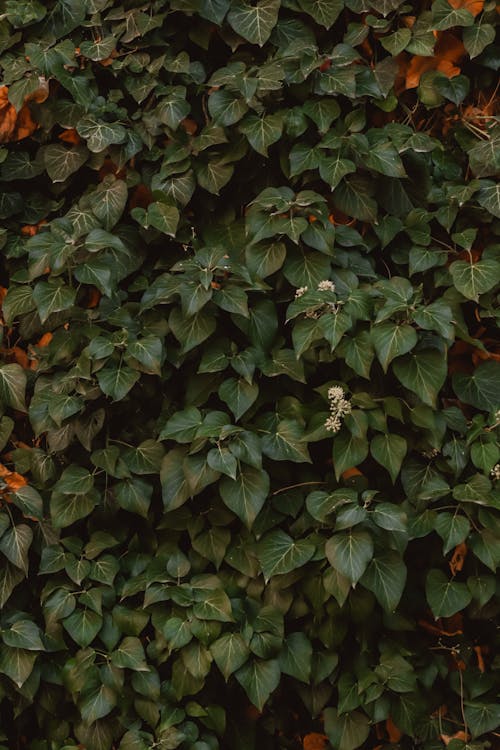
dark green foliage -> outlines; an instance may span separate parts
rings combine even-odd
[[[449,750],[483,750],[499,726],[498,585],[500,550],[499,348],[495,342],[500,266],[499,134],[494,109],[498,48],[494,45],[495,3],[490,0],[445,0],[406,4],[401,0],[127,0],[121,5],[110,0],[6,0],[0,4],[0,172],[4,294],[0,381],[1,506],[0,515],[0,724],[6,748],[111,750],[300,748],[307,732],[324,732],[335,750],[395,746],[435,750],[459,731]]]

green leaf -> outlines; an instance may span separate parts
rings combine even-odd
[[[174,308],[171,313],[169,319],[169,325],[174,335],[181,344],[183,353],[186,353],[200,344],[208,338],[216,329],[216,321],[214,316],[203,310],[196,314],[188,318],[184,317],[178,307]]]
[[[288,573],[301,567],[309,561],[315,552],[315,544],[305,539],[296,541],[282,530],[275,530],[266,535],[257,545],[256,551],[264,576],[265,581],[268,582],[272,576]]]
[[[469,92],[470,84],[469,79],[463,75],[454,76],[453,78],[449,78],[445,75],[434,78],[433,84],[437,91],[447,99],[451,101],[457,106],[463,101]]]
[[[267,157],[269,146],[276,142],[281,138],[283,127],[283,116],[279,114],[260,116],[253,114],[249,114],[241,123],[239,128],[246,137],[254,150]]]
[[[375,223],[377,216],[377,204],[372,195],[372,191],[370,185],[363,177],[357,175],[350,178],[345,178],[338,186],[335,190],[333,198],[335,206],[349,216],[353,217],[366,222]]]
[[[42,498],[36,489],[29,485],[19,487],[12,495],[12,501],[21,511],[25,517],[29,517],[41,521],[43,520],[43,502]]]
[[[44,323],[51,314],[57,312],[69,309],[74,305],[76,297],[76,290],[65,285],[54,282],[39,281],[36,285],[33,291],[33,297],[41,322]]]
[[[258,397],[259,389],[257,385],[253,383],[249,383],[242,378],[237,379],[233,378],[229,378],[222,383],[218,391],[219,396],[223,402],[227,404],[233,413],[237,422],[244,413],[248,410]]]
[[[80,697],[79,706],[82,718],[86,724],[90,725],[99,719],[109,714],[117,704],[118,698],[118,694],[109,686],[105,684],[94,685],[91,689],[84,689]]]
[[[88,115],[79,120],[77,124],[77,130],[79,135],[86,141],[88,149],[94,153],[99,153],[103,151],[111,144],[119,144],[125,141],[127,133],[126,129],[122,125],[115,123],[108,123],[97,120],[95,117]]]
[[[0,552],[16,567],[20,569],[27,575],[29,562],[28,557],[28,552],[33,539],[33,531],[28,525],[24,524],[12,525],[9,530],[4,533],[0,540]]]
[[[12,433],[14,426],[14,422],[11,418],[7,416],[0,417],[0,450],[4,449]]]
[[[83,495],[77,494],[71,494],[71,495],[53,492],[51,497],[50,506],[50,512],[52,523],[55,528],[64,528],[72,524],[76,521],[89,515],[96,505],[96,498],[94,494]]]
[[[231,535],[228,529],[217,527],[209,529],[193,539],[192,544],[194,550],[211,562],[219,569],[224,559],[225,554],[230,542]]]
[[[500,725],[500,707],[498,704],[474,703],[466,701],[464,712],[467,725],[471,732],[473,738],[480,736],[489,732],[497,730]]]
[[[219,446],[210,450],[207,455],[207,463],[213,470],[224,474],[234,480],[236,479],[238,464],[236,459],[229,449],[221,446]]]
[[[290,634],[285,640],[278,659],[281,672],[297,679],[304,683],[309,684],[311,676],[311,672],[313,649],[310,641],[304,633],[298,632]]]
[[[479,191],[477,200],[482,207],[491,214],[500,219],[500,185],[489,180],[481,180],[481,186]]]
[[[221,589],[216,589],[207,591],[201,590],[194,596],[197,600],[193,607],[193,613],[197,618],[205,620],[213,620],[217,622],[232,622],[233,620],[231,604],[230,600],[226,593]]]
[[[470,541],[470,547],[475,556],[485,565],[495,573],[500,564],[500,540],[496,534],[488,529],[484,529],[480,532],[472,535]]]
[[[5,364],[0,366],[0,402],[4,405],[23,412],[27,411],[25,403],[25,393],[27,380],[25,372],[19,364]]]
[[[35,303],[33,299],[32,290],[31,286],[27,285],[17,285],[11,284],[3,301],[2,308],[3,317],[7,325],[12,325],[16,317],[25,313],[30,312],[35,309]]]
[[[40,630],[36,624],[29,620],[25,620],[21,619],[16,621],[8,628],[3,629],[2,634],[2,638],[5,644],[10,647],[24,649],[32,651],[41,651],[46,650],[40,636]]]
[[[319,170],[321,178],[328,184],[330,185],[332,191],[338,186],[344,176],[357,170],[354,163],[348,159],[342,158],[339,153],[337,156],[324,156],[319,159]]]
[[[335,708],[326,708],[323,713],[324,717],[324,727],[328,737],[333,746],[337,750],[354,750],[362,745],[367,738],[370,731],[370,722],[367,716],[359,711],[352,711],[339,716]]]
[[[432,407],[435,406],[438,394],[446,379],[447,371],[447,364],[445,356],[436,350],[422,350],[403,359],[398,359],[393,365],[393,369],[398,379],[404,386],[418,395],[422,402]]]
[[[82,146],[76,146],[69,149],[62,145],[55,144],[44,147],[43,152],[43,159],[48,175],[54,183],[63,182],[72,174],[76,172],[87,160],[89,155],[88,150]]]
[[[14,589],[24,578],[24,574],[22,570],[13,565],[6,560],[3,560],[0,569],[0,607],[3,607],[10,597]]]
[[[179,211],[176,207],[158,201],[148,205],[145,227],[152,226],[161,232],[170,236],[175,237],[177,227],[180,217]]]
[[[472,405],[479,409],[487,411],[499,409],[500,403],[500,363],[493,361],[488,361],[480,364],[471,375],[464,373],[454,373],[452,378],[453,388],[458,398],[464,403]]]
[[[344,576],[353,584],[357,583],[365,571],[373,556],[373,542],[369,533],[358,528],[354,528],[342,533],[335,534],[326,542],[325,551],[328,560],[334,569],[338,571]]]
[[[278,661],[274,659],[266,661],[253,659],[236,671],[235,676],[238,681],[245,691],[249,699],[260,712],[270,696],[277,689],[280,679],[280,669]]]
[[[83,265],[79,266],[75,269],[75,278],[82,283],[96,286],[104,296],[112,297],[112,273],[109,267],[109,260],[102,258],[97,258],[91,260]]]
[[[426,595],[427,601],[435,617],[449,617],[463,610],[472,601],[472,595],[465,583],[459,583],[449,579],[441,570],[434,569],[429,571],[426,581]]]
[[[137,478],[126,479],[114,486],[114,494],[120,507],[132,513],[135,513],[147,519],[153,493],[153,488],[149,483]]]
[[[480,260],[474,263],[459,260],[452,263],[449,268],[455,287],[468,299],[478,301],[480,295],[490,290],[495,286],[500,275],[500,262],[493,260]]]
[[[241,466],[236,481],[224,476],[219,485],[220,493],[225,505],[240,518],[246,526],[250,529],[263,506],[269,492],[270,481],[267,472],[245,464]]]
[[[163,356],[163,345],[161,339],[156,336],[150,335],[133,341],[128,344],[127,353],[142,365],[142,371],[150,374],[161,375],[161,368]]]
[[[248,109],[248,106],[244,99],[224,89],[219,89],[210,95],[208,102],[208,110],[216,125],[229,126],[234,124],[240,120]]]
[[[411,30],[407,28],[401,28],[393,33],[382,37],[380,41],[383,47],[394,57],[401,53],[407,46],[411,39],[412,35]]]
[[[262,435],[262,453],[272,459],[278,461],[290,461],[298,463],[306,462],[311,463],[311,459],[307,448],[307,444],[303,438],[303,430],[296,420],[282,420],[276,426],[275,431]]]
[[[342,473],[347,469],[358,466],[368,457],[369,445],[367,439],[362,437],[355,437],[350,433],[344,432],[334,438],[333,447],[333,458],[335,470],[335,474],[338,481]]]
[[[205,163],[200,163],[195,170],[198,183],[202,188],[215,195],[219,195],[220,191],[230,180],[234,172],[234,166],[221,160],[212,160]]]
[[[194,407],[189,407],[186,409],[175,413],[167,422],[161,431],[159,436],[159,440],[172,439],[179,443],[189,443],[194,439],[199,428],[203,422],[200,411]]]
[[[140,373],[124,365],[118,366],[108,366],[98,371],[97,378],[100,388],[105,395],[110,397],[114,401],[120,401],[125,397],[139,379]]]
[[[273,28],[277,23],[280,0],[261,0],[255,5],[251,5],[245,2],[240,1],[231,5],[231,8],[227,16],[227,20],[231,27],[241,36],[252,44],[257,44],[262,47],[264,43],[268,40]]]
[[[102,616],[91,610],[83,609],[77,609],[68,617],[63,620],[63,627],[74,641],[82,648],[86,648],[94,640],[102,626],[103,620]]]
[[[390,143],[381,143],[373,146],[366,157],[365,164],[372,169],[384,175],[391,177],[397,177],[401,178],[407,176],[401,159],[395,147]]]
[[[474,23],[474,16],[466,8],[460,8],[456,9],[449,4],[447,0],[434,0],[432,6],[433,28],[439,30],[445,30],[457,26],[472,26]]]
[[[370,451],[374,459],[382,466],[386,468],[391,477],[393,484],[396,482],[403,460],[407,452],[407,441],[402,437],[395,434],[387,434],[383,435],[377,435],[371,440],[370,447]]]
[[[389,549],[388,551],[377,554],[371,561],[361,579],[360,582],[375,595],[379,603],[386,612],[394,612],[398,605],[404,590],[406,581],[407,573],[406,566],[398,553]]]
[[[374,325],[371,334],[374,347],[378,358],[385,373],[393,359],[407,353],[414,348],[418,340],[417,334],[414,328],[406,324],[398,324],[388,321]]]
[[[210,651],[219,669],[227,682],[230,676],[246,663],[251,651],[243,638],[239,633],[226,633],[210,644]]]
[[[470,522],[466,516],[444,512],[440,512],[437,516],[435,523],[435,529],[443,541],[443,554],[447,554],[459,544],[466,540],[470,532],[471,528]]]
[[[245,253],[246,261],[249,271],[256,276],[260,278],[265,278],[274,273],[282,267],[286,256],[286,247],[284,242],[277,242],[254,244],[247,246]]]
[[[29,677],[35,664],[36,655],[33,651],[17,648],[4,648],[0,649],[0,673],[7,675],[17,686],[18,688],[22,687]]]
[[[344,8],[344,4],[343,0],[299,0],[300,8],[308,14],[320,25],[327,29],[331,28]]]
[[[106,230],[111,230],[117,223],[124,211],[128,195],[127,186],[125,182],[108,175],[103,181],[95,192],[95,203],[92,208],[94,214]]]
[[[463,29],[462,36],[464,45],[471,59],[481,54],[488,46],[494,42],[495,38],[495,29],[493,25],[486,23],[478,23]]]
[[[143,646],[139,638],[131,636],[127,636],[121,642],[117,649],[111,655],[111,662],[115,667],[127,668],[135,671],[144,672],[148,672],[149,668],[147,664]]]

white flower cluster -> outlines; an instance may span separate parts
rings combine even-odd
[[[351,403],[345,397],[345,393],[342,387],[338,386],[333,386],[328,391],[328,397],[330,404],[330,415],[325,422],[325,426],[327,430],[337,433],[340,430],[343,418],[347,415],[351,413]]]
[[[425,451],[424,450],[421,454],[424,458],[428,459],[432,459],[438,456],[440,452],[438,448],[432,448],[432,449]]]
[[[303,286],[303,287],[298,288],[295,293],[295,299],[297,299],[301,297],[308,291],[308,287],[307,286]]]
[[[494,479],[496,480],[500,480],[500,463],[497,463],[492,469],[490,472],[490,476]]]
[[[328,291],[335,292],[335,285],[332,281],[328,280],[323,280],[319,282],[318,287],[318,291]]]

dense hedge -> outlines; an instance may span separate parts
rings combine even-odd
[[[499,48],[494,45],[495,0],[257,0],[123,0],[2,0],[0,19],[0,163],[3,264],[0,561],[0,725],[6,749],[58,750],[78,744],[90,750],[202,750],[406,748],[482,750],[498,743],[500,496],[493,487],[500,476],[500,351],[495,341],[500,271],[500,135],[495,110]]]

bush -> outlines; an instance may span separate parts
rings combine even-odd
[[[498,741],[499,635],[500,496],[493,486],[500,477],[500,351],[495,341],[500,263],[499,128],[494,113],[499,53],[494,43],[495,3],[491,0],[438,0],[403,4],[403,0],[145,0],[48,0],[7,0],[1,4],[0,173],[4,287],[1,378],[1,597],[0,708],[5,747],[59,750],[77,745],[93,750],[306,748],[485,748]]]

